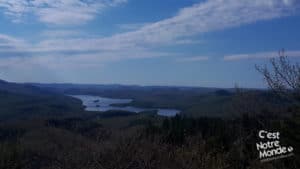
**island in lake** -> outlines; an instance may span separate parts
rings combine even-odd
[[[180,110],[174,109],[170,109],[154,108],[156,109],[150,108],[142,108],[130,106],[120,107],[116,106],[116,104],[127,104],[132,102],[134,100],[130,99],[123,99],[107,98],[98,96],[84,95],[70,95],[73,97],[81,100],[84,106],[86,111],[96,111],[103,112],[112,110],[116,110],[132,112],[138,113],[146,111],[151,111],[156,110],[158,115],[163,116],[172,117],[180,113]]]

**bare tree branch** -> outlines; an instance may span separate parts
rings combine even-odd
[[[297,102],[300,98],[300,67],[298,63],[294,64],[292,64],[289,60],[287,56],[285,56],[284,49],[283,49],[279,51],[279,57],[270,59],[271,68],[268,68],[266,65],[262,66],[257,66],[256,64],[256,69],[263,75],[270,89],[274,91],[277,94],[283,97],[290,99],[297,100]]]

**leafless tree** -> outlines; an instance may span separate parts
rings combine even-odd
[[[256,69],[263,75],[270,89],[271,89],[277,94],[281,96],[292,100],[299,101],[300,99],[300,67],[298,63],[291,63],[287,56],[286,57],[285,53],[284,49],[283,49],[278,52],[279,56],[275,58],[270,59],[271,68],[266,65],[262,66],[257,66],[256,64]]]

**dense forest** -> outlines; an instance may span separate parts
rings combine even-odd
[[[119,86],[111,88],[85,86],[85,87],[32,84],[14,84],[1,81],[0,102],[1,119],[0,128],[0,169],[146,169],[289,169],[300,169],[300,119],[299,88],[300,70],[299,66],[289,64],[285,56],[271,61],[272,65],[271,69],[266,67],[257,67],[265,79],[271,90],[235,89],[213,89],[148,87],[128,87],[124,89]],[[162,117],[153,112],[136,113],[119,111],[97,112],[86,112],[80,101],[65,95],[66,94],[91,94],[108,97],[131,98],[135,100],[129,105],[144,105],[155,107],[174,107],[180,109],[182,113],[173,117]],[[267,162],[260,161],[256,145],[258,141],[258,133],[261,130],[281,132],[280,144],[293,146],[294,151],[292,156]]]

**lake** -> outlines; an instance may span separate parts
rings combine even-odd
[[[112,110],[117,110],[133,112],[138,113],[145,111],[153,110],[157,110],[157,114],[163,116],[171,117],[176,115],[180,113],[180,111],[175,109],[168,109],[154,108],[156,109],[150,108],[142,108],[130,106],[122,107],[112,106],[115,104],[125,104],[130,103],[134,100],[130,99],[122,99],[106,98],[97,96],[85,95],[70,95],[73,97],[81,100],[86,108],[84,109],[87,111],[98,111],[102,112]]]

